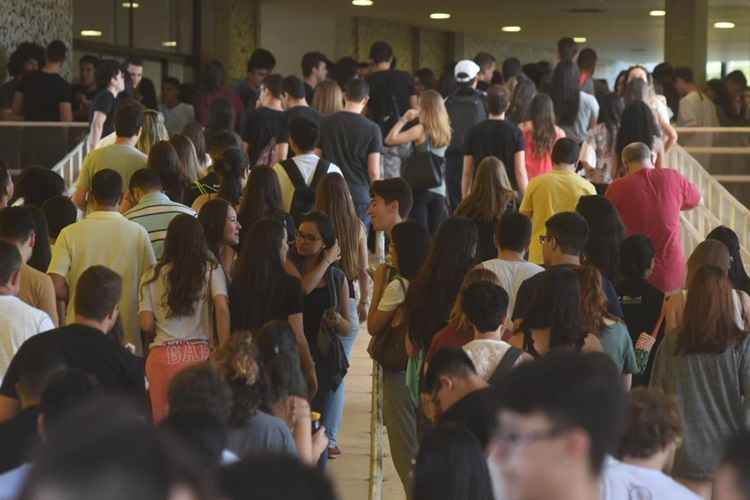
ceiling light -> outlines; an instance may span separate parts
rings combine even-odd
[[[88,29],[86,30],[81,30],[80,35],[84,37],[100,37],[102,36],[102,32],[98,30]]]
[[[716,22],[714,23],[714,27],[718,29],[731,29],[735,28],[735,23],[726,21],[719,21],[721,22]]]
[[[163,47],[177,47],[177,41],[166,41],[162,42],[162,44]]]
[[[441,20],[450,19],[451,15],[448,13],[435,12],[430,14],[430,18],[436,20]]]
[[[574,37],[573,39],[575,43],[582,44],[587,42],[587,38],[585,37]]]
[[[140,7],[139,3],[135,2],[123,2],[122,5],[123,8],[131,8],[135,9]]]
[[[352,5],[357,6],[371,6],[373,5],[373,1],[371,0],[352,0]]]
[[[519,32],[523,29],[519,26],[504,26],[500,29],[504,32],[509,32],[514,33]]]
[[[653,17],[662,17],[666,16],[666,11],[664,10],[651,10],[650,12],[649,10],[649,15]]]

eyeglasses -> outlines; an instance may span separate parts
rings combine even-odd
[[[495,440],[499,445],[511,448],[516,448],[522,446],[531,444],[535,442],[556,439],[568,431],[568,427],[559,426],[543,431],[534,431],[526,433],[518,432],[512,432],[502,431],[497,434]]]
[[[298,240],[302,240],[306,242],[313,243],[318,241],[322,239],[317,236],[309,234],[305,234],[300,232],[298,232],[296,236],[297,241]]]

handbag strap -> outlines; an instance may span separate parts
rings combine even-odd
[[[337,310],[339,305],[339,293],[338,288],[334,274],[334,268],[330,266],[327,271],[328,277],[327,283],[328,289],[332,304],[330,308]]]
[[[666,313],[666,304],[667,298],[666,300],[666,296],[663,300],[659,317],[655,326],[650,335],[656,339],[657,339],[661,333],[661,327],[664,321]]]

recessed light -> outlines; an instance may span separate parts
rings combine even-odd
[[[163,43],[162,41],[162,46],[167,47],[176,47],[177,45],[177,41],[164,41]]]
[[[519,32],[523,29],[519,26],[504,26],[500,29],[504,32],[511,32],[513,33],[518,32]]]
[[[100,37],[102,36],[102,32],[98,30],[88,29],[86,30],[82,30],[80,31],[80,35],[86,37]]]
[[[123,8],[131,8],[135,9],[140,7],[139,3],[135,2],[123,2],[122,5]]]
[[[371,0],[352,0],[352,5],[357,6],[371,6],[373,5],[373,1]]]
[[[666,16],[666,11],[664,10],[651,10],[650,12],[649,10],[649,15],[653,17],[662,17]]]
[[[716,22],[714,23],[714,27],[718,29],[731,29],[735,28],[735,23],[727,21],[719,21],[721,22]]]
[[[582,44],[587,42],[587,38],[585,37],[574,37],[573,39],[575,43]]]
[[[436,20],[441,20],[450,19],[451,15],[448,13],[436,12],[430,14],[430,18]]]

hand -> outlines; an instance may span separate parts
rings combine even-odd
[[[323,453],[328,447],[329,441],[326,435],[325,431],[325,427],[321,425],[320,429],[312,435],[312,455],[317,461]]]
[[[342,315],[337,311],[328,310],[324,315],[323,319],[328,326],[333,328],[338,329],[344,320]]]
[[[329,266],[337,261],[341,258],[341,252],[340,247],[337,241],[329,248],[324,250],[324,260]]]
[[[419,110],[417,109],[409,109],[404,113],[403,118],[406,122],[409,122],[414,120],[418,118],[419,114]]]
[[[360,302],[357,307],[357,311],[359,320],[360,323],[366,321],[368,316],[369,308],[369,304],[361,302]]]

